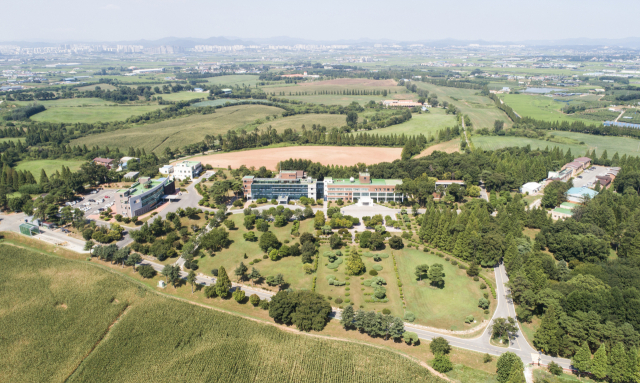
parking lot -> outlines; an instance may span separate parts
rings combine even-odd
[[[603,176],[607,174],[609,168],[604,166],[596,166],[594,165],[584,171],[573,180],[574,187],[588,187],[590,188],[595,186],[596,176]]]
[[[71,203],[72,207],[80,209],[84,211],[86,217],[93,215],[99,215],[101,211],[105,210],[109,207],[112,207],[112,211],[116,211],[113,207],[116,190],[112,189],[103,189],[88,193],[82,197],[82,200],[76,200],[75,203]]]

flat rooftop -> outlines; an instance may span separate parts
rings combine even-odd
[[[130,192],[129,196],[134,196],[139,195],[145,192],[150,189],[155,187],[165,182],[167,178],[161,178],[157,179],[153,179],[146,184],[142,184],[138,182],[133,184],[136,185],[129,188],[117,190],[117,193],[123,193],[129,190]],[[149,187],[145,187],[145,185],[149,185]]]
[[[329,184],[329,186],[334,185],[365,185],[363,186],[372,185],[384,185],[393,186],[397,185],[402,184],[402,180],[396,179],[371,179],[371,183],[363,183],[356,179],[352,182],[348,179],[334,179],[333,184]]]

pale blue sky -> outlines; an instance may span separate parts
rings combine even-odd
[[[634,17],[640,14],[640,0],[611,0],[606,2],[590,0],[484,0],[459,0],[455,1],[411,0],[400,1],[376,0],[358,1],[342,0],[308,1],[274,0],[270,1],[168,0],[106,0],[102,1],[82,0],[20,0],[4,2],[0,25],[0,41],[24,40],[37,41],[104,41],[154,39],[171,36],[188,37],[236,36],[241,38],[287,36],[315,40],[357,39],[362,38],[408,41],[446,39],[479,39],[500,41],[545,40],[583,37],[592,38],[611,38],[640,37],[640,30]]]

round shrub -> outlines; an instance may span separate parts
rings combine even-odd
[[[342,304],[343,302],[342,298],[336,298],[335,301],[336,304]]]
[[[487,289],[487,288],[486,284],[482,283],[481,282],[480,289]]]
[[[346,287],[345,290],[345,291],[349,291],[350,289],[350,287]]]
[[[384,268],[380,265],[376,265],[378,264],[372,266],[373,271],[374,270],[376,271],[380,271]]]
[[[445,261],[450,261],[450,258],[449,257],[445,257]]]
[[[484,314],[489,314],[490,312],[490,310],[489,309],[485,309],[484,312]]]
[[[369,275],[373,276],[377,276],[378,274],[378,272],[374,269],[373,269],[369,271]]]
[[[392,313],[391,312],[388,308],[384,308],[382,311],[382,312],[384,315],[388,315]]]
[[[451,259],[451,264],[455,266],[456,265],[458,264],[458,261],[454,259],[452,261]]]
[[[404,316],[404,320],[410,322],[411,322],[415,321],[416,317],[414,316],[416,315],[409,311],[406,311]]]
[[[267,254],[265,254],[264,256],[263,254],[263,259],[268,259],[269,258]]]
[[[473,280],[477,282],[478,280],[479,282],[479,277],[478,276],[474,276],[473,279]]]
[[[486,292],[484,293],[483,294],[484,298],[487,298],[488,300],[489,294],[490,293]]]
[[[269,301],[267,300],[261,300],[261,302],[259,304],[260,308],[262,308],[264,310],[268,310],[269,308]]]

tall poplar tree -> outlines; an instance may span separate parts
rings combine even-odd
[[[587,342],[585,341],[583,344],[574,355],[572,359],[572,364],[580,373],[584,373],[590,370],[591,364],[591,353]]]
[[[599,348],[594,355],[593,362],[592,360],[590,371],[598,380],[603,380],[607,375],[609,368],[606,347],[604,343],[602,343]]]
[[[223,298],[228,297],[230,293],[230,289],[232,285],[225,268],[222,266],[218,269],[218,273],[216,282],[215,287],[217,295]]]

